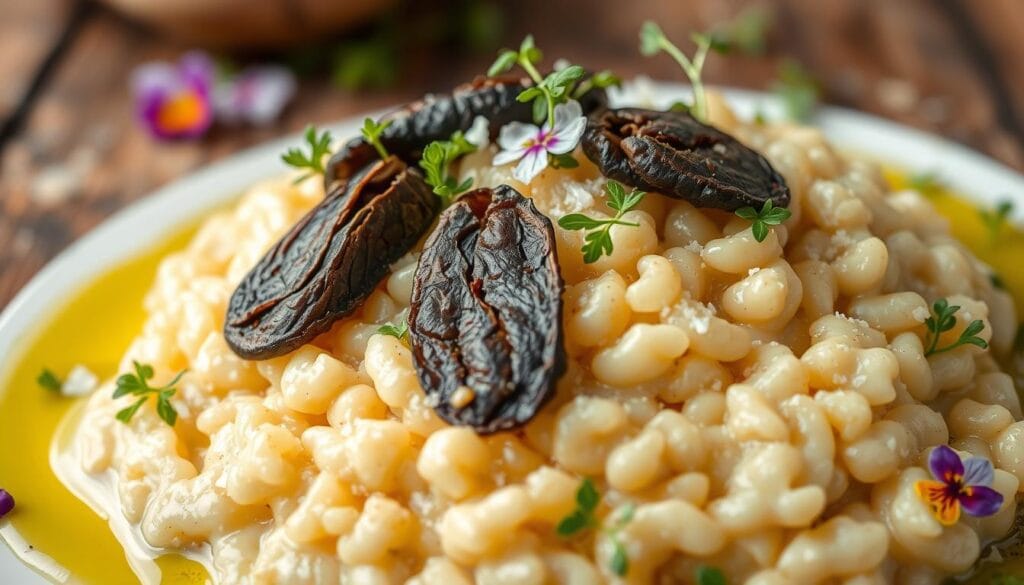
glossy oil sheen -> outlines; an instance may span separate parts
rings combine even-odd
[[[105,522],[61,485],[49,467],[50,444],[56,428],[75,401],[57,397],[38,387],[34,379],[44,366],[62,374],[78,363],[85,364],[102,377],[112,376],[126,347],[140,330],[144,317],[142,300],[153,281],[160,258],[183,246],[195,231],[192,227],[110,271],[79,291],[41,327],[35,339],[24,339],[25,349],[0,376],[0,447],[0,477],[0,481],[17,499],[17,507],[9,520],[31,545],[53,557],[86,585],[135,582],[123,551]],[[931,198],[942,214],[951,219],[953,234],[996,270],[1016,299],[1018,313],[1024,316],[1024,271],[1019,270],[1020,258],[1024,258],[1024,231],[1008,225],[998,236],[998,246],[979,218],[975,204],[940,189]],[[158,560],[165,585],[200,585],[209,578],[201,565],[177,555],[166,555]],[[1024,574],[1024,561],[1017,560],[981,571],[970,583],[988,584],[992,574]],[[893,188],[907,187],[907,176],[893,172],[885,173]]]

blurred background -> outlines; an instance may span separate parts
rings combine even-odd
[[[682,80],[680,69],[665,55],[647,59],[636,50],[640,22],[652,18],[688,53],[690,32],[726,29],[736,42],[732,56],[711,56],[703,76],[711,84],[775,91],[804,111],[814,100],[858,109],[906,123],[963,142],[1019,170],[1024,170],[1024,16],[1022,0],[628,0],[256,0],[0,0],[0,308],[54,255],[112,213],[167,182],[255,143],[366,111],[411,100],[428,91],[443,91],[486,70],[500,47],[515,46],[532,31],[549,64],[560,55],[591,69],[609,68],[625,79],[641,74],[657,79]],[[141,98],[131,85],[143,72],[176,70],[181,56],[197,52],[212,66],[218,84],[236,98],[248,96],[248,81],[269,70],[277,84],[261,90],[265,107],[254,115],[219,109],[211,125],[187,139],[161,139],[139,114]]]

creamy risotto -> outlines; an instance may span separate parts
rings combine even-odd
[[[758,243],[744,218],[652,194],[625,217],[640,227],[612,227],[614,252],[586,265],[580,253],[583,233],[554,228],[565,286],[564,324],[569,365],[553,399],[520,431],[484,436],[438,419],[417,380],[410,351],[398,338],[376,333],[381,324],[401,322],[409,307],[416,252],[401,260],[357,313],[286,357],[247,362],[228,350],[222,332],[226,303],[233,289],[264,252],[324,194],[318,178],[293,185],[290,176],[253,187],[234,209],[209,218],[188,248],[165,259],[146,303],[149,319],[122,361],[151,364],[160,383],[187,369],[173,400],[179,420],[168,427],[148,402],[127,425],[114,417],[132,398],[111,399],[111,384],[92,395],[75,446],[86,474],[114,480],[119,511],[154,549],[209,549],[211,572],[220,583],[331,583],[411,585],[692,582],[697,566],[715,566],[733,583],[933,583],[971,568],[985,545],[1008,534],[1016,514],[1016,495],[1024,477],[1024,422],[1014,385],[995,360],[1010,350],[1017,322],[1010,296],[991,285],[989,270],[956,240],[926,198],[914,191],[890,192],[875,165],[840,154],[816,129],[786,124],[753,125],[738,121],[720,98],[711,96],[708,120],[765,155],[792,189],[791,218]],[[992,486],[1005,497],[997,514],[943,526],[915,491],[915,482],[931,478],[926,461],[930,448],[948,443],[961,455],[986,457],[996,466]],[[606,217],[604,178],[582,155],[579,169],[548,169],[528,186],[513,180],[510,167],[490,167],[494,146],[463,158],[458,173],[482,186],[513,185],[552,220],[574,211]],[[989,349],[966,345],[925,358],[926,320],[937,297],[962,307],[944,340],[955,340],[967,323],[979,318]],[[602,497],[595,516],[618,528],[559,537],[557,523],[573,512],[582,479],[590,478]],[[620,578],[609,566],[618,544],[628,557],[629,573]],[[628,507],[634,511],[629,522],[613,522]]]

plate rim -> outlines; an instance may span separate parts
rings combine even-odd
[[[298,131],[243,150],[164,185],[114,213],[56,255],[18,291],[0,315],[0,382],[23,356],[23,344],[32,336],[31,324],[52,317],[66,299],[113,266],[172,236],[184,223],[195,220],[238,197],[244,189],[285,171],[278,154],[302,138]],[[948,139],[877,116],[836,106],[823,106],[810,121],[838,148],[847,149],[915,171],[938,170],[944,183],[971,200],[990,206],[1009,196],[1018,203],[1013,217],[1019,221],[1024,215],[1024,175],[982,153]],[[0,519],[0,575],[17,579],[18,583],[47,583],[41,574],[18,558],[25,556],[49,566],[48,574],[55,580],[68,583],[66,572],[41,551],[15,551],[20,535],[11,523]],[[639,77],[627,89],[614,92],[613,100],[634,102],[644,98],[661,108],[691,93],[688,85]],[[761,91],[716,87],[712,88],[723,93],[738,116],[747,119],[762,110],[773,119],[781,117],[783,106],[776,97]],[[336,138],[356,135],[363,118],[385,110],[353,116],[325,126]],[[140,242],[132,250],[118,245],[125,241]],[[947,171],[956,163],[956,174]]]

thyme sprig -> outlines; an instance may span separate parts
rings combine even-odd
[[[593,482],[590,478],[585,478],[577,490],[575,498],[576,506],[572,512],[561,520],[556,527],[557,534],[564,538],[570,537],[586,530],[599,528],[600,523],[595,514],[601,500],[601,496]],[[635,513],[635,508],[632,504],[628,504],[621,509],[614,522],[602,529],[611,541],[614,549],[612,556],[609,561],[609,567],[613,573],[621,577],[627,574],[629,566],[628,554],[618,535],[621,531],[632,519]]]
[[[721,42],[717,42],[713,34],[697,33],[690,36],[696,47],[693,57],[689,58],[674,44],[668,39],[658,24],[652,21],[646,21],[642,26],[640,33],[640,51],[642,55],[650,57],[664,52],[676,61],[691,83],[693,94],[693,103],[690,109],[693,116],[700,121],[707,121],[707,106],[706,91],[701,77],[704,64],[708,53],[713,50],[723,52],[728,49],[728,45]]]
[[[1009,200],[1002,200],[992,209],[979,209],[979,218],[988,231],[991,242],[995,243],[1002,232],[1009,218],[1014,210],[1014,203]]]
[[[387,323],[378,328],[377,332],[380,334],[387,335],[397,338],[403,343],[407,342],[409,332],[407,320],[402,320],[398,325]]]
[[[157,402],[157,415],[167,424],[173,427],[177,419],[177,412],[169,400],[177,391],[175,387],[181,378],[185,374],[185,370],[178,373],[169,383],[155,388],[149,385],[149,380],[153,379],[154,373],[152,366],[133,361],[134,373],[124,374],[117,378],[116,387],[113,393],[114,400],[126,395],[138,396],[137,400],[129,406],[119,411],[116,415],[117,419],[127,424],[143,404],[149,399],[150,395],[155,395]]]
[[[456,131],[448,141],[436,141],[431,143],[425,148],[419,164],[426,174],[426,182],[441,199],[444,206],[450,204],[452,200],[472,187],[473,179],[469,178],[459,184],[456,178],[449,173],[450,166],[453,161],[462,156],[477,151],[477,146],[468,141],[461,131]]]
[[[62,390],[62,382],[54,372],[48,368],[44,368],[36,378],[37,384],[41,387],[51,392],[60,393]]]
[[[382,160],[387,158],[389,154],[387,150],[381,142],[380,137],[383,132],[394,121],[390,119],[376,122],[370,117],[365,118],[361,133],[365,140],[373,146]]]
[[[738,209],[735,213],[738,217],[751,221],[751,228],[754,238],[759,242],[763,242],[767,236],[770,230],[770,226],[774,226],[779,225],[790,218],[792,214],[787,208],[781,207],[775,207],[770,199],[767,199],[759,211],[749,206]]]
[[[925,357],[948,351],[964,345],[973,345],[983,349],[988,348],[988,343],[976,335],[984,329],[984,322],[980,320],[975,320],[969,323],[960,334],[957,340],[943,347],[938,346],[941,334],[954,328],[957,322],[955,315],[962,307],[949,304],[946,298],[940,298],[933,303],[931,315],[924,321],[928,331],[925,346]]]
[[[309,148],[309,155],[305,153],[301,147],[289,148],[282,156],[283,162],[297,169],[308,169],[307,173],[294,180],[298,183],[312,176],[324,173],[323,159],[329,151],[332,138],[330,132],[326,130],[322,133],[318,133],[316,127],[311,125],[305,129],[304,139]]]
[[[613,243],[610,230],[615,225],[634,227],[639,227],[638,223],[622,220],[624,214],[635,208],[642,200],[647,193],[634,189],[627,194],[623,185],[613,180],[609,180],[604,186],[608,196],[607,206],[616,211],[615,217],[607,219],[595,219],[580,213],[569,214],[562,217],[558,220],[559,226],[567,230],[586,230],[582,249],[584,262],[589,264],[595,262],[603,255],[611,255],[613,251]]]

